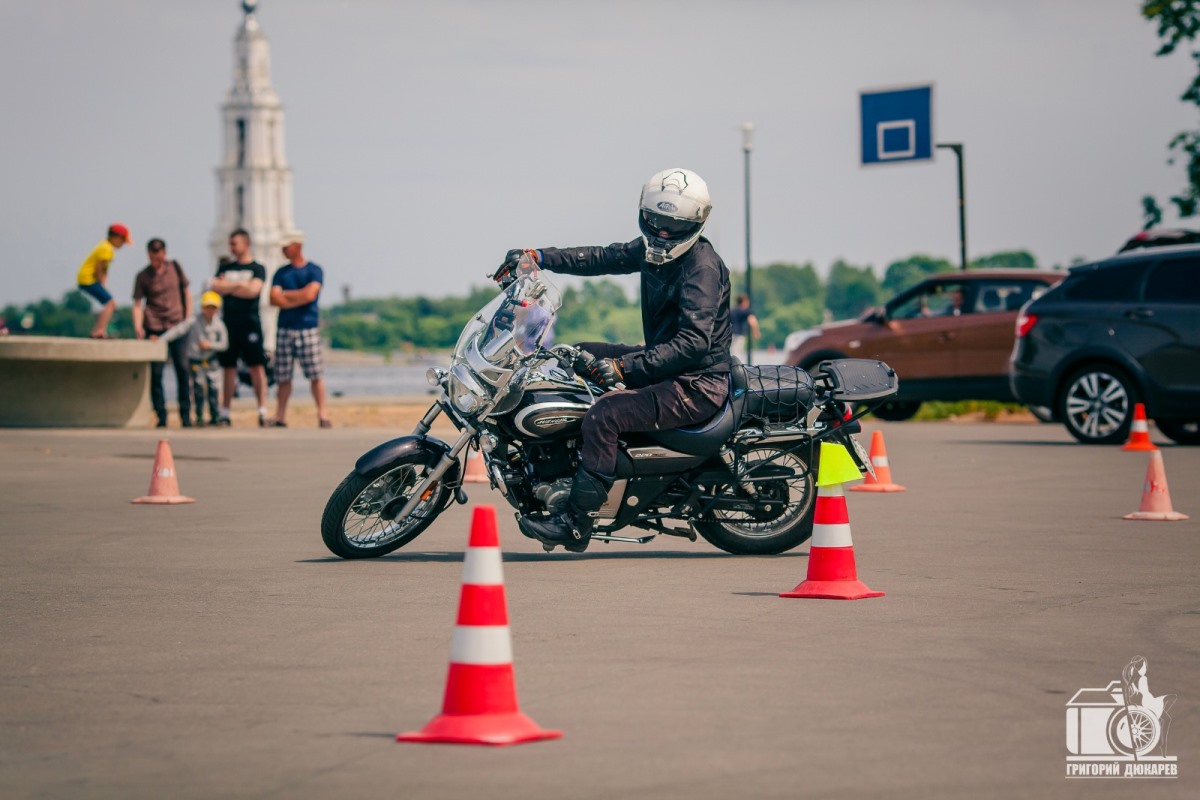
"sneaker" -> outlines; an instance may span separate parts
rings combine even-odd
[[[271,420],[269,421],[264,421],[261,423],[264,427],[281,428],[286,428],[288,424],[284,421],[280,420]]]
[[[266,416],[261,410],[258,415],[258,427],[268,427],[268,424]]]
[[[213,424],[219,426],[227,427],[231,426],[231,419],[227,417],[222,417],[217,420],[215,420]]]
[[[320,419],[319,422],[319,427],[325,429],[332,428],[332,424],[331,420],[327,419]]]

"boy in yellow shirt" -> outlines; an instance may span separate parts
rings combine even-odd
[[[96,245],[80,266],[77,280],[78,288],[96,300],[101,306],[90,336],[97,339],[110,338],[107,333],[107,327],[115,311],[116,303],[106,288],[107,272],[116,250],[132,241],[126,225],[115,223],[108,228],[107,238]]]

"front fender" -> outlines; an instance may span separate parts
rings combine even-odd
[[[432,466],[450,452],[450,446],[438,439],[425,436],[409,435],[380,444],[360,457],[355,465],[355,472],[364,476],[382,467],[400,460],[413,460]],[[446,475],[446,482],[452,485],[456,484],[461,468],[457,463],[450,467]]]

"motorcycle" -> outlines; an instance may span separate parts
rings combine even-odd
[[[330,497],[321,520],[322,539],[331,552],[346,559],[380,557],[414,541],[451,502],[467,503],[463,480],[468,447],[480,451],[490,483],[515,510],[517,519],[563,512],[580,458],[582,420],[602,390],[581,377],[588,356],[572,345],[542,346],[561,303],[561,294],[530,257],[524,257],[506,287],[467,323],[457,342],[449,369],[432,368],[427,378],[441,393],[411,434],[383,443],[363,455]],[[645,544],[659,535],[705,540],[732,554],[778,554],[804,543],[812,534],[820,442],[846,445],[861,473],[871,471],[870,461],[852,434],[860,430],[858,419],[898,392],[896,373],[882,361],[843,359],[821,363],[812,375],[795,367],[734,365],[728,401],[714,417],[693,427],[624,435],[619,447],[616,479],[594,522],[593,541]],[[461,434],[451,444],[429,435],[431,425],[443,412]],[[640,535],[617,535],[626,528],[639,529]]]

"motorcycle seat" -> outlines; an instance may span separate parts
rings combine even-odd
[[[725,404],[714,416],[693,426],[648,432],[650,438],[662,445],[680,453],[699,456],[707,456],[717,453],[737,429],[746,393],[745,376],[740,365],[735,365],[730,374],[728,395]]]

